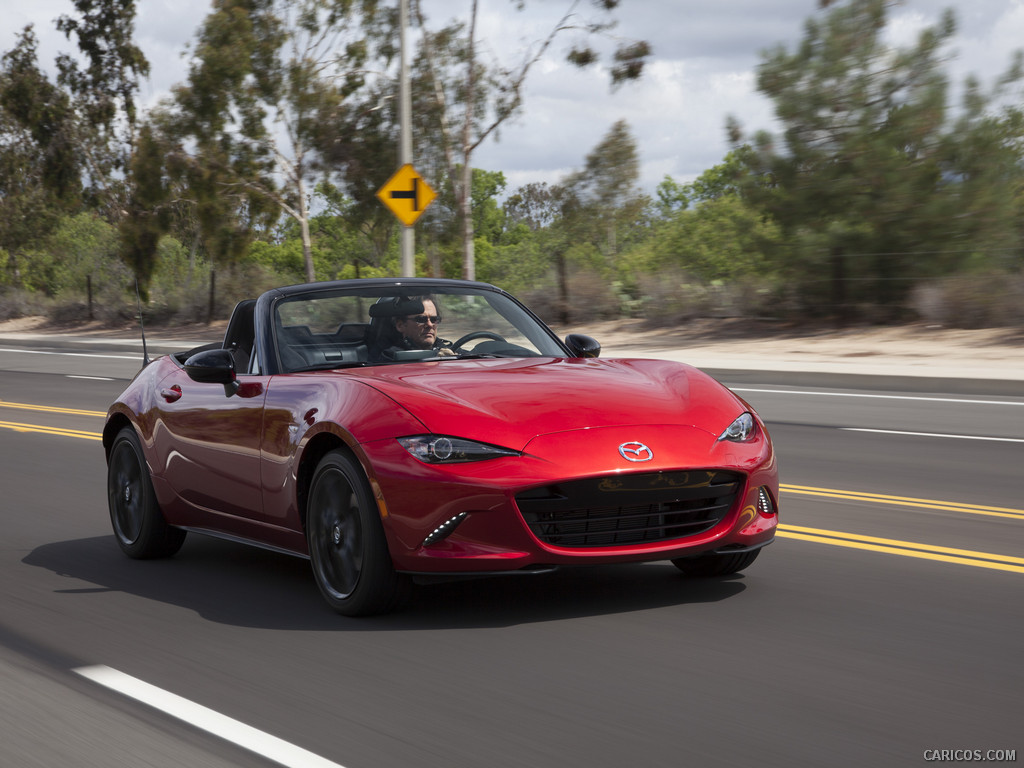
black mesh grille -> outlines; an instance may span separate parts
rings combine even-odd
[[[714,470],[694,470],[686,472],[668,472],[607,477],[573,481],[536,488],[517,495],[516,500],[522,516],[534,535],[546,544],[562,547],[601,547],[656,542],[697,535],[710,529],[723,519],[732,507],[744,477],[737,473]]]

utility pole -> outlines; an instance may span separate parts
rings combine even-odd
[[[407,49],[407,30],[409,18],[408,6],[409,0],[399,0],[400,52],[399,95],[399,112],[400,132],[399,165],[403,166],[412,163],[411,112],[411,101]],[[414,230],[412,225],[401,227],[401,276],[415,277],[414,240]]]

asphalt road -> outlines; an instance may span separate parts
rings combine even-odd
[[[905,766],[930,762],[1023,760],[1024,506],[1019,491],[1024,455],[1024,395],[944,392],[933,383],[921,391],[858,379],[857,387],[792,385],[766,375],[719,373],[766,417],[780,456],[783,484],[780,536],[748,571],[736,577],[687,581],[669,563],[592,568],[530,578],[492,579],[421,587],[409,608],[391,616],[358,620],[337,617],[323,605],[305,561],[193,535],[171,561],[137,562],[123,558],[112,538],[106,513],[100,415],[139,365],[129,349],[53,350],[47,355],[0,351],[0,766],[181,766],[340,765],[348,768],[553,766]]]

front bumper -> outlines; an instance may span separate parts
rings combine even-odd
[[[557,566],[667,560],[721,550],[734,551],[764,546],[773,539],[777,525],[778,475],[771,443],[764,432],[754,444],[722,444],[697,433],[682,441],[675,428],[676,451],[662,450],[646,429],[645,442],[654,443],[654,454],[665,458],[658,464],[624,468],[596,453],[608,453],[593,446],[618,445],[634,437],[636,430],[608,429],[599,441],[590,430],[586,435],[567,433],[557,437],[557,452],[541,442],[524,455],[465,464],[426,465],[410,456],[394,439],[360,445],[377,500],[394,566],[402,572],[438,574],[531,571]],[[658,498],[650,509],[639,508],[629,491],[638,483],[670,485],[682,475],[698,478],[724,473],[736,484],[726,507],[703,525],[681,525],[688,512],[672,506],[673,493]],[[551,495],[547,489],[568,487],[581,482],[588,488],[615,486],[612,496],[628,498],[598,507],[596,513],[580,512],[567,503],[568,515],[556,529],[529,511],[525,500]],[[593,518],[590,522],[573,519],[580,516]],[[591,532],[580,534],[582,524]],[[699,498],[703,491],[688,491]]]

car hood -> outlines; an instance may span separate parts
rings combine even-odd
[[[721,384],[693,367],[671,361],[639,359],[540,359],[457,360],[372,367],[350,372],[403,406],[433,433],[459,436],[521,450],[536,436],[574,430],[641,425],[674,425],[694,427],[718,436],[747,406]]]

